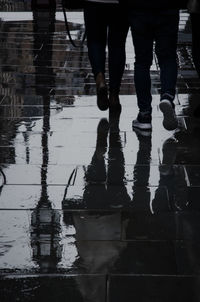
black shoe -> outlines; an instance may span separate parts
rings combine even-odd
[[[109,106],[108,93],[107,86],[105,82],[105,78],[103,74],[104,73],[98,73],[96,78],[96,82],[97,100],[97,105],[99,109],[103,111],[107,110]]]
[[[151,116],[151,112],[147,111],[145,112],[139,112],[139,113],[136,120],[133,120],[132,125],[133,128],[137,128],[143,130],[152,130],[152,126],[151,122],[152,118]]]
[[[173,102],[167,99],[162,99],[159,105],[159,107],[163,114],[163,125],[166,130],[175,130],[178,126],[178,122],[175,111]]]

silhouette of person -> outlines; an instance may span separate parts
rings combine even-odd
[[[150,198],[151,196],[149,186],[150,169],[151,155],[152,144],[151,140],[152,140],[151,132],[138,130],[139,129],[134,129],[134,131],[138,139],[139,143],[139,145],[137,155],[137,159],[134,167],[133,176],[133,198],[132,202],[134,207],[138,208],[145,209],[150,207]],[[142,197],[141,194],[141,186],[143,188]]]
[[[119,126],[119,118],[109,120],[109,122],[105,119],[100,120],[97,130],[97,139],[95,151],[90,164],[85,171],[85,184],[82,203],[82,207],[85,211],[80,213],[76,211],[71,214],[69,219],[69,214],[65,213],[63,221],[67,224],[72,223],[76,231],[76,245],[78,254],[78,258],[75,263],[75,266],[78,267],[80,273],[108,273],[120,256],[121,253],[127,244],[124,242],[120,242],[121,234],[121,215],[120,210],[131,202],[125,186],[124,177],[125,164]],[[87,297],[87,301],[101,301],[103,292],[102,283],[96,282],[92,286],[89,282],[77,282],[83,297]],[[63,210],[68,209],[68,202],[66,198],[63,202]],[[106,165],[105,156],[108,148],[108,165]],[[109,141],[109,146],[106,142]]]
[[[185,171],[183,165],[176,165],[178,141],[177,142],[176,136],[168,139],[164,142],[162,147],[163,157],[159,167],[160,175],[160,179],[158,188],[156,191],[155,196],[153,201],[153,205],[154,211],[158,211],[163,208],[171,210],[182,210],[186,207],[187,201],[187,184],[185,180]],[[160,204],[159,200],[159,196],[164,187],[167,191],[169,204],[168,205]]]
[[[33,259],[39,266],[40,272],[44,273],[48,273],[56,270],[58,262],[61,260],[62,250],[60,243],[60,233],[61,229],[60,220],[60,215],[59,211],[52,208],[52,204],[49,198],[47,188],[47,179],[49,158],[48,141],[48,135],[50,128],[50,104],[49,85],[54,85],[55,77],[51,67],[50,69],[49,67],[52,61],[52,56],[53,34],[55,27],[55,0],[45,4],[52,4],[51,9],[49,7],[41,6],[36,1],[32,1],[34,32],[34,56],[36,57],[34,61],[35,69],[35,78],[36,94],[42,96],[43,104],[43,128],[41,144],[42,144],[42,156],[41,179],[41,196],[39,201],[31,216],[31,244],[33,251]],[[38,52],[39,45],[43,45],[42,49]]]

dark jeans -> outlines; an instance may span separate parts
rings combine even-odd
[[[118,5],[112,4],[100,4],[88,3],[86,8],[84,10],[85,23],[87,36],[88,53],[94,75],[95,77],[100,72],[105,73],[106,50],[106,46],[108,42],[108,48],[109,58],[108,62],[109,66],[109,76],[110,80],[109,84],[110,88],[110,91],[115,91],[119,92],[121,81],[123,75],[125,64],[126,59],[125,50],[125,44],[129,26],[127,21]]]
[[[192,33],[192,53],[193,59],[197,72],[200,78],[200,29],[199,31],[200,25],[200,14],[191,13]]]
[[[179,14],[178,10],[170,10],[160,11],[162,10],[149,11],[135,10],[131,9],[128,13],[132,34],[135,51],[135,72],[134,76],[135,82],[136,92],[138,100],[138,104],[140,111],[151,111],[151,103],[152,99],[151,90],[150,68],[152,64],[154,43],[155,41],[155,51],[160,69],[161,93],[161,99],[164,94],[170,95],[169,98],[173,101],[175,94],[177,75],[177,62],[176,58],[177,38],[179,19]]]

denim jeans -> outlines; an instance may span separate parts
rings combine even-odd
[[[151,90],[151,85],[150,70],[152,63],[153,57],[154,41],[155,43],[155,51],[160,69],[161,93],[161,99],[164,94],[169,95],[172,102],[175,96],[175,93],[177,77],[177,61],[176,57],[178,28],[179,20],[179,14],[178,10],[166,10],[164,11],[160,10],[150,11],[129,9],[128,17],[131,28],[135,53],[135,64],[134,77],[138,104],[140,111],[151,111],[151,103],[152,99]]]
[[[88,52],[89,58],[92,68],[93,73],[95,77],[100,72],[105,73],[106,51],[106,46],[108,43],[108,51],[109,59],[108,57],[109,77],[110,81],[109,83],[110,91],[114,91],[119,92],[122,78],[125,66],[126,57],[125,50],[125,44],[129,26],[126,18],[125,20],[125,14],[121,14],[121,10],[117,4],[88,3],[84,10],[84,14],[87,37]]]

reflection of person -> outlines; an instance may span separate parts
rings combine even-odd
[[[34,56],[36,55],[35,51],[43,45],[42,49],[37,54],[36,60],[34,61],[36,73],[35,79],[36,91],[36,95],[43,95],[43,122],[42,145],[42,156],[41,179],[41,196],[39,201],[31,216],[31,244],[33,251],[33,259],[39,266],[40,272],[45,273],[54,272],[61,257],[62,250],[60,244],[60,214],[58,210],[54,210],[49,199],[47,189],[47,170],[49,158],[48,145],[48,132],[50,128],[50,98],[48,95],[47,97],[48,91],[49,80],[51,80],[51,85],[54,81],[54,76],[53,72],[50,72],[50,63],[52,60],[52,47],[53,39],[52,32],[54,32],[55,26],[55,1],[44,1],[42,7],[37,5],[38,0],[32,2],[34,29],[34,50]],[[47,4],[53,4],[50,11],[48,5],[44,7],[45,2]],[[44,58],[49,61],[47,67]],[[45,36],[45,42],[44,39],[44,34]]]
[[[159,186],[155,194],[155,197],[153,201],[153,206],[154,212],[165,206],[156,201],[159,201],[159,197],[160,193],[164,187],[167,189],[168,199],[169,199],[169,203],[168,207],[172,210],[178,210],[182,209],[182,210],[186,207],[187,201],[187,185],[185,180],[185,176],[184,167],[181,165],[175,165],[177,154],[177,147],[178,143],[175,138],[169,138],[163,143],[163,147],[162,149],[163,153],[163,157],[159,169],[160,173],[160,177]]]
[[[127,242],[120,242],[121,234],[121,214],[119,210],[130,202],[130,198],[126,190],[124,182],[124,159],[119,129],[119,119],[110,120],[110,124],[106,119],[102,119],[99,123],[97,130],[97,141],[95,151],[90,164],[85,173],[85,185],[83,197],[83,204],[86,211],[79,213],[77,211],[73,212],[71,222],[68,215],[65,211],[64,218],[65,224],[73,223],[76,231],[76,244],[78,255],[75,266],[79,268],[79,273],[90,274],[107,274],[113,267],[122,252],[126,248]],[[97,281],[93,285],[89,281],[78,280],[78,287],[84,298],[91,302],[95,301],[99,302],[102,301],[102,294],[104,291],[102,287],[102,283]],[[107,150],[107,140],[109,141],[108,160],[108,166],[106,170],[105,158],[105,154]],[[64,209],[68,208],[65,200]],[[95,211],[100,208],[102,211]],[[112,211],[105,211],[112,208]]]
[[[135,73],[134,77],[137,97],[138,101],[139,113],[137,119],[133,121],[133,127],[152,130],[151,120],[151,102],[152,100],[151,89],[150,68],[152,64],[153,54],[153,46],[155,41],[155,51],[160,69],[161,91],[161,96],[160,109],[164,114],[163,126],[168,130],[176,129],[178,124],[174,108],[174,103],[177,75],[177,64],[176,57],[177,41],[179,18],[179,11],[176,7],[176,1],[162,0],[163,1],[151,0],[138,0],[129,2],[127,14],[131,28],[135,53]]]
[[[137,154],[137,159],[136,163],[134,167],[133,178],[133,206],[142,209],[142,210],[150,206],[150,194],[149,185],[150,167],[151,155],[152,141],[151,132],[146,131],[141,131],[135,128],[135,132],[137,136],[139,142],[139,146]],[[141,186],[143,189],[142,196],[141,194]]]
[[[102,119],[98,125],[97,134],[97,140],[96,149],[92,159],[91,163],[88,167],[85,177],[86,183],[83,199],[86,204],[88,208],[99,208],[99,206],[105,208],[116,208],[122,207],[128,204],[130,200],[125,187],[124,180],[125,169],[124,164],[125,164],[123,155],[122,146],[119,129],[119,119],[111,119],[109,125],[106,119]],[[104,156],[106,151],[107,145],[107,138],[109,129],[110,130],[109,137],[108,162],[108,167],[106,172],[105,160]],[[98,182],[102,182],[100,185],[94,186],[94,182],[98,184]]]
[[[125,43],[128,30],[128,24],[119,7],[118,0],[87,0],[85,6],[84,13],[87,37],[88,53],[96,83],[97,95],[97,104],[100,110],[107,110],[109,107],[110,113],[121,111],[121,106],[119,100],[119,94],[122,76],[124,71],[125,63]],[[108,60],[109,70],[109,100],[105,78],[105,63],[106,57],[105,52],[107,41],[108,43],[108,50],[109,56]]]

